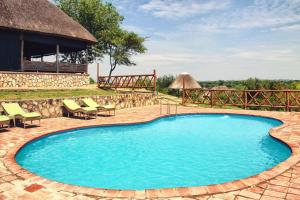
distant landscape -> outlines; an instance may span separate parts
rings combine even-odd
[[[199,81],[199,83],[203,89],[211,89],[215,87],[222,86],[226,86],[222,88],[225,88],[243,90],[288,90],[286,89],[292,90],[296,90],[300,89],[300,80],[266,80],[255,78],[250,78],[246,80],[229,80],[207,81]],[[157,80],[157,88],[159,92],[177,96],[179,91],[169,90],[168,87],[172,82],[175,78],[175,76],[171,75],[164,75],[166,76],[159,77]]]

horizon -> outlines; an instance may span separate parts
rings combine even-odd
[[[118,66],[113,75],[126,74],[151,73],[153,69],[157,70],[158,76],[169,75],[176,75],[184,71],[188,72],[198,80],[212,81],[217,80],[243,80],[253,77],[272,80],[282,79],[287,80],[297,80],[300,76],[299,64],[300,60],[300,1],[296,0],[248,0],[244,1],[232,0],[225,0],[221,2],[214,0],[205,0],[201,1],[193,0],[182,1],[160,0],[145,0],[141,1],[133,0],[106,0],[112,3],[125,18],[123,26],[126,30],[133,31],[145,37],[150,37],[145,43],[148,50],[145,54],[134,56],[137,66],[130,67]],[[105,58],[102,64],[100,61],[101,74],[108,74],[108,64]],[[91,64],[89,68],[92,76],[96,77],[96,64]]]

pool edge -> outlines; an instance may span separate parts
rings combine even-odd
[[[296,142],[291,142],[282,137],[281,131],[290,126],[290,124],[284,120],[259,113],[260,112],[254,114],[235,112],[234,111],[228,112],[207,112],[181,113],[181,115],[192,114],[232,114],[265,117],[281,121],[283,124],[270,130],[269,135],[287,145],[291,150],[291,156],[286,160],[272,168],[259,174],[235,181],[218,184],[196,187],[156,189],[140,190],[120,190],[98,189],[87,187],[78,186],[51,181],[30,172],[20,166],[15,160],[15,156],[20,149],[27,144],[32,141],[48,135],[55,134],[59,132],[81,128],[100,126],[122,125],[148,123],[171,115],[165,115],[153,118],[149,120],[141,121],[137,121],[133,123],[103,124],[99,125],[99,124],[75,127],[61,130],[55,130],[45,131],[22,142],[9,151],[5,159],[5,164],[12,172],[25,179],[30,178],[43,180],[43,182],[51,184],[52,187],[56,187],[63,188],[67,191],[98,195],[104,197],[109,197],[132,198],[139,194],[148,198],[156,198],[163,197],[161,198],[172,197],[183,197],[206,195],[216,194],[240,190],[263,183],[283,173],[292,167],[300,160],[300,159],[296,157],[300,155],[299,146]]]

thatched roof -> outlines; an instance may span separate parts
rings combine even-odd
[[[96,38],[77,22],[70,17],[62,11],[56,6],[52,3],[47,0],[0,0],[0,28],[20,30],[31,32],[35,32],[52,35],[91,42],[91,43],[96,42]]]
[[[217,86],[210,88],[213,90],[230,90],[230,88],[228,88],[228,87],[224,85],[219,85],[221,86]]]
[[[183,89],[183,84],[185,89],[194,89],[201,88],[201,87],[197,81],[189,74],[185,72],[186,73],[182,73],[176,77],[176,78],[169,87],[169,88],[174,89]]]

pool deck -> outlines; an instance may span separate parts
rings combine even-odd
[[[291,148],[293,152],[290,158],[273,168],[257,175],[236,181],[222,184],[198,187],[132,191],[95,189],[69,185],[51,181],[30,173],[19,166],[15,161],[14,157],[19,148],[29,141],[33,139],[56,131],[88,126],[110,124],[121,124],[144,122],[152,120],[161,117],[159,106],[144,107],[118,110],[116,116],[108,117],[100,117],[89,120],[69,118],[58,118],[42,120],[40,127],[19,128],[12,128],[7,131],[0,130],[0,199],[28,199],[32,200],[41,199],[74,199],[78,200],[93,199],[179,199],[191,200],[196,199],[234,200],[238,199],[243,200],[257,199],[264,200],[278,200],[283,199],[296,200],[300,200],[300,113],[275,112],[261,111],[218,109],[187,107],[178,107],[178,113],[228,113],[245,114],[272,117],[283,121],[284,125],[271,130],[270,134],[288,144]]]

